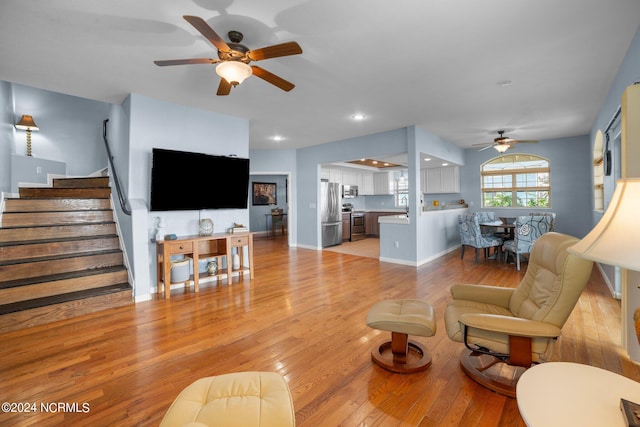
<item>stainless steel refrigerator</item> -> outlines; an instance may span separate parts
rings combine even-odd
[[[322,248],[342,244],[342,230],[340,194],[340,183],[321,182],[321,207]]]

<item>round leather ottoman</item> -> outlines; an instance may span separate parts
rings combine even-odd
[[[230,427],[234,426],[276,427],[295,426],[295,415],[292,398],[287,383],[280,374],[273,372],[238,372],[199,379],[184,389],[172,403],[160,424],[161,427],[188,426]]]
[[[420,372],[427,369],[431,363],[431,355],[422,344],[409,339],[407,335],[413,335],[429,337],[434,335],[436,331],[436,324],[433,307],[426,301],[415,299],[397,299],[378,302],[371,308],[367,316],[366,323],[371,328],[388,331],[392,334],[391,341],[386,341],[374,348],[371,354],[373,362],[385,369],[395,372],[404,373]]]

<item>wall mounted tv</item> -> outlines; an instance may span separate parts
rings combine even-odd
[[[249,181],[249,159],[243,158],[210,155],[206,154],[154,148],[152,152],[150,207],[151,211],[192,210],[209,209],[246,209],[248,203]]]

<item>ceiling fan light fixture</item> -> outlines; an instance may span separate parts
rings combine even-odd
[[[510,148],[510,144],[506,143],[500,143],[493,146],[493,148],[497,151],[501,153],[503,153],[509,149]]]
[[[220,77],[224,78],[227,82],[233,86],[236,86],[240,84],[247,78],[252,75],[252,70],[250,66],[244,62],[234,61],[226,61],[222,62],[216,66],[216,72]]]

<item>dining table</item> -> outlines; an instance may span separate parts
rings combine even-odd
[[[513,223],[506,223],[500,220],[496,220],[494,221],[486,221],[479,224],[481,228],[486,228],[491,229],[494,234],[496,233],[503,234],[506,238],[505,240],[514,240],[515,224]]]

